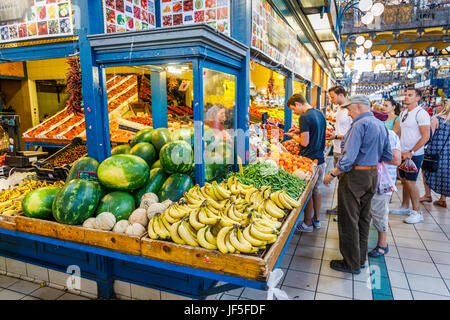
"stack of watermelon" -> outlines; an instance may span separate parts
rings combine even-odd
[[[141,197],[146,193],[153,193],[157,194],[161,202],[165,200],[178,201],[184,193],[193,187],[193,129],[187,128],[178,129],[172,135],[166,127],[158,129],[145,129],[137,133],[129,146],[119,146],[113,149],[110,157],[106,159],[100,164],[94,159],[87,157],[78,160],[73,166],[69,174],[64,187],[60,189],[39,189],[25,197],[23,201],[23,210],[26,216],[43,219],[54,219],[61,223],[73,225],[81,225],[86,219],[104,212],[110,212],[115,215],[117,221],[128,218],[133,211],[140,205]]]

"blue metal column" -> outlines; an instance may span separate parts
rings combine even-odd
[[[284,110],[285,110],[284,128],[284,132],[288,132],[289,130],[292,126],[292,110],[287,106],[287,102],[290,96],[294,95],[294,75],[291,71],[291,73],[289,73],[285,80],[285,106]],[[285,136],[285,140],[289,140],[289,137]]]
[[[319,86],[317,89],[318,93],[317,91],[317,109],[320,110],[321,104],[321,89]]]
[[[204,127],[203,120],[204,116],[203,93],[203,60],[195,59],[192,64],[193,72],[194,103],[194,150],[195,172],[195,183],[203,186],[205,182],[204,150]]]
[[[311,99],[312,85],[310,81],[307,82],[306,93],[306,99],[309,104],[311,104]]]
[[[236,149],[236,155],[242,159],[243,165],[247,165],[249,162],[249,122],[250,118],[249,114],[250,98],[250,57],[251,35],[251,11],[252,9],[251,0],[236,0],[231,2],[231,15],[232,19],[231,24],[231,37],[249,47],[238,78],[237,85],[237,128],[235,151]]]
[[[105,73],[95,62],[95,58],[87,36],[89,34],[104,33],[103,23],[98,23],[103,20],[102,2],[98,1],[79,0],[78,4],[81,13],[85,13],[89,12],[89,14],[80,14],[80,30],[78,28],[80,57],[81,65],[83,98],[86,128],[86,135],[88,151],[89,156],[94,158],[100,162],[110,156],[110,139],[108,109],[106,101],[105,80]]]
[[[168,126],[167,98],[166,77],[166,72],[161,70],[161,72],[151,70],[151,86],[152,106],[153,128],[167,128]]]

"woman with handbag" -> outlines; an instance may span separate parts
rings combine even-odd
[[[431,189],[437,193],[440,194],[440,199],[432,203],[435,205],[447,208],[446,197],[450,195],[450,143],[449,139],[450,133],[450,101],[446,99],[443,111],[436,115],[431,120],[431,126],[433,135],[427,147],[426,146],[425,156],[422,168],[424,175],[425,195],[419,199],[422,202],[432,202]]]

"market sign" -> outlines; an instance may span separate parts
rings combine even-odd
[[[25,78],[25,75],[24,62],[9,62],[5,63],[0,63],[0,78],[5,77],[10,78],[8,77],[19,78]]]
[[[72,11],[72,5],[70,0],[0,0],[0,43],[13,42],[48,37],[52,37],[64,35],[72,35],[74,31]]]
[[[218,31],[227,35],[230,35],[230,0],[185,0],[181,1],[161,0],[156,1],[160,1],[161,15],[161,26],[163,27],[192,24],[207,24],[209,25]]]
[[[104,24],[106,33],[112,33],[130,31],[148,30],[156,27],[155,18],[155,0],[102,0],[103,2]]]

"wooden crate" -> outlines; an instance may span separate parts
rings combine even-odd
[[[16,217],[16,229],[19,231],[66,241],[74,242],[112,250],[134,255],[141,255],[141,237],[137,237],[108,231],[89,229],[78,226],[67,225],[56,222],[25,217]]]
[[[302,208],[305,206],[308,195],[311,191],[318,177],[317,169],[312,178],[308,184],[300,199],[301,206],[295,209],[288,215],[281,228],[279,236],[277,240],[262,256],[239,254],[224,254],[217,250],[211,250],[202,248],[176,244],[172,242],[142,238],[141,250],[143,257],[189,267],[206,271],[210,271],[255,281],[266,282],[278,259],[298,218]]]
[[[2,228],[10,230],[16,230],[16,221],[15,223],[16,216],[8,216],[0,215],[0,228]]]

